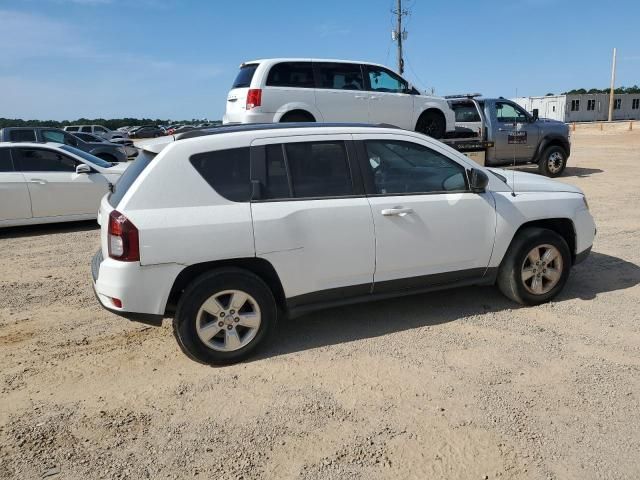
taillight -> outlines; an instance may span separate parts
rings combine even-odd
[[[108,249],[109,257],[121,261],[139,261],[139,238],[138,229],[122,214],[116,210],[112,210],[109,216],[108,233]]]
[[[261,106],[261,93],[262,93],[261,89],[249,89],[247,94],[246,103],[246,109],[249,110],[253,108]]]

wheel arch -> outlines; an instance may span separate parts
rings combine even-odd
[[[567,139],[560,135],[548,135],[543,137],[539,143],[535,155],[535,163],[539,163],[539,162],[544,151],[548,148],[552,146],[557,146],[563,149],[567,156],[567,161],[570,154],[570,145]]]
[[[445,133],[447,130],[447,120],[446,116],[442,110],[437,106],[426,106],[420,113],[415,123],[414,131],[419,131],[418,128],[422,119],[427,113],[432,112],[436,113],[440,115],[445,124]]]
[[[174,312],[180,298],[185,289],[194,280],[204,274],[220,268],[229,267],[233,267],[248,271],[256,275],[264,281],[271,289],[278,305],[282,309],[286,309],[286,299],[281,281],[273,265],[265,259],[253,257],[248,257],[199,263],[188,266],[181,271],[174,281],[168,297],[165,309],[165,314]]]
[[[509,249],[520,232],[528,228],[543,228],[553,231],[562,237],[566,241],[571,253],[572,258],[572,262],[575,261],[577,240],[575,226],[572,220],[568,218],[552,218],[548,219],[539,219],[523,223],[515,232],[509,244]]]
[[[293,102],[284,105],[280,107],[274,115],[273,120],[274,123],[279,123],[285,115],[294,113],[306,115],[315,122],[323,121],[324,120],[322,116],[318,110],[313,106],[309,104],[305,103],[297,102]]]

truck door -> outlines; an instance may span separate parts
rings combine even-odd
[[[506,163],[512,162],[521,163],[532,161],[539,139],[539,127],[532,117],[516,104],[509,101],[497,101],[492,112],[492,125],[494,129],[496,160]]]

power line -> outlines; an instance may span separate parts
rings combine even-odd
[[[409,15],[409,11],[402,8],[402,0],[397,0],[397,6],[396,10],[392,10],[392,12],[396,17],[396,28],[392,32],[392,39],[397,43],[398,69],[398,73],[402,74],[404,71],[404,64],[402,48],[402,44],[403,40],[406,40],[408,31],[402,28],[402,17]]]

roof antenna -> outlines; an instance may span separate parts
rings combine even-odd
[[[514,119],[513,128],[513,155],[512,178],[512,184],[511,193],[512,197],[516,197],[515,188],[515,178],[516,156],[516,147],[519,140],[518,132],[517,127],[517,115]],[[516,96],[514,97],[517,99],[518,91],[516,86],[515,92]]]

